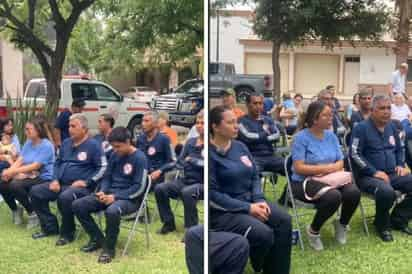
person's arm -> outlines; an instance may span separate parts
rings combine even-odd
[[[93,152],[93,157],[92,161],[93,161],[95,167],[95,171],[88,176],[85,181],[87,186],[93,185],[102,179],[106,171],[107,167],[107,160],[102,148],[100,145],[96,144],[94,154]]]
[[[241,141],[247,145],[252,144],[265,142],[267,140],[268,134],[264,131],[263,131],[259,133],[253,132],[248,129],[247,125],[242,119],[239,123],[239,128],[238,137],[240,141]]]
[[[405,147],[401,140],[399,135],[400,133],[400,131],[396,131],[394,130],[395,147],[396,165],[396,166],[400,167],[404,167],[405,165]]]
[[[129,200],[134,199],[138,197],[143,194],[146,188],[147,182],[147,159],[142,157],[136,161],[134,168],[136,168],[136,171],[133,178],[133,184],[127,188],[119,191],[115,193],[114,194],[116,200]]]
[[[37,157],[35,162],[29,164],[23,165],[22,164],[23,162],[23,158],[21,157],[18,162],[20,162],[22,166],[16,166],[12,168],[14,174],[25,173],[26,173],[34,171],[38,171],[42,168],[41,167],[46,165],[50,162],[51,162],[54,157],[54,150],[52,146],[41,145],[43,146],[39,149]]]
[[[251,204],[247,202],[232,198],[227,194],[221,191],[220,182],[218,182],[216,172],[217,172],[216,167],[216,163],[212,158],[209,162],[209,200],[210,206],[216,209],[229,212],[239,212],[249,214]]]
[[[374,176],[377,171],[377,169],[364,157],[363,152],[365,145],[366,139],[365,141],[366,134],[365,129],[363,126],[359,125],[354,128],[353,133],[353,137],[352,144],[350,150],[350,156],[353,160],[353,161],[359,168],[362,174],[366,175],[367,176]]]
[[[280,112],[279,117],[282,119],[291,119],[295,117],[297,115],[294,113],[290,112],[284,107],[282,107]]]
[[[164,155],[164,162],[165,164],[159,168],[162,174],[173,169],[176,165],[176,158],[173,147],[172,146],[169,138],[164,138],[164,140],[162,144],[163,145]]]
[[[68,123],[69,117],[66,117],[66,112],[61,112],[63,113],[60,113],[56,120],[53,131],[54,143],[56,147],[60,147],[62,144],[61,136],[61,132],[64,126],[64,124]]]

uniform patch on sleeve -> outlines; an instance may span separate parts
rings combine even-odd
[[[81,161],[85,161],[87,158],[87,153],[85,152],[79,152],[77,156],[78,160]]]
[[[246,165],[248,167],[252,167],[252,163],[248,156],[246,155],[242,156],[241,155],[240,159],[244,165]]]

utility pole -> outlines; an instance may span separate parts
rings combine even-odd
[[[220,28],[220,18],[219,11],[217,8],[216,12],[217,24],[216,30],[217,28],[216,45],[216,61],[218,64],[219,60],[219,44]]]

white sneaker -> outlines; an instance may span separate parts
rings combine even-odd
[[[343,245],[346,244],[347,240],[347,226],[342,225],[339,221],[340,220],[335,220],[334,222],[335,234],[335,238],[337,242]]]
[[[323,250],[324,249],[323,244],[320,237],[320,234],[313,234],[310,230],[310,226],[308,226],[306,231],[307,233],[309,244],[314,250],[319,251]]]
[[[18,206],[16,210],[14,211],[12,211],[12,222],[16,225],[21,225],[23,222],[23,208],[19,206]]]
[[[26,227],[28,230],[36,227],[39,225],[39,219],[36,213],[32,212],[34,213],[31,213],[28,217],[28,222]]]

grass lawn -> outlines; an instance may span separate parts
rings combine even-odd
[[[184,258],[184,244],[180,242],[183,236],[183,217],[176,217],[177,232],[166,236],[159,236],[155,232],[161,225],[158,216],[154,223],[150,224],[150,246],[147,250],[145,243],[144,233],[138,231],[129,248],[128,255],[121,257],[121,251],[126,241],[128,230],[121,229],[116,258],[111,264],[103,265],[97,263],[98,252],[90,254],[83,253],[78,249],[88,241],[88,235],[82,230],[76,242],[63,247],[55,247],[56,236],[39,240],[32,240],[31,235],[35,229],[29,231],[23,226],[16,226],[11,223],[11,213],[3,201],[0,205],[0,273],[5,274],[17,273],[21,274],[60,273],[115,273],[172,274],[188,273]],[[180,203],[177,213],[182,216],[183,207]],[[154,197],[152,196],[149,205],[153,208]],[[176,203],[172,201],[172,209]]]
[[[348,243],[344,246],[338,245],[334,238],[334,230],[331,222],[332,218],[325,224],[321,231],[321,236],[325,248],[322,252],[317,252],[310,248],[306,239],[306,235],[302,233],[306,250],[302,252],[298,245],[293,247],[292,264],[292,269],[291,273],[300,274],[319,274],[324,273],[341,274],[345,273],[368,274],[374,273],[389,274],[405,274],[412,273],[412,237],[398,232],[393,232],[395,241],[391,243],[385,243],[381,241],[376,234],[372,224],[374,218],[368,218],[368,225],[370,233],[369,239],[364,232],[359,208],[358,208],[350,223],[350,230],[348,234]],[[374,212],[374,202],[366,198],[362,198],[363,204],[366,208],[367,216],[373,216]],[[311,223],[314,212],[313,210],[303,210],[309,214],[302,219],[305,226]],[[279,183],[276,187],[277,197],[280,197],[279,191],[283,189],[284,181],[281,176]],[[249,264],[245,273],[250,274],[254,273]],[[273,192],[265,191],[268,198],[273,197]],[[290,209],[289,214],[293,213]]]

